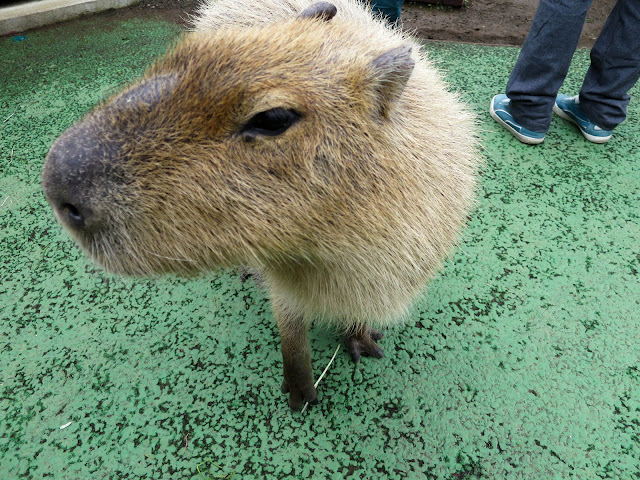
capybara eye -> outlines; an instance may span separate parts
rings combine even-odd
[[[241,133],[246,140],[251,140],[258,135],[273,136],[280,135],[300,119],[300,115],[294,110],[282,108],[275,108],[258,113],[247,122],[242,129]]]

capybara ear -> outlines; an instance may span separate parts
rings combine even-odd
[[[402,94],[413,70],[415,63],[411,56],[412,48],[410,45],[404,45],[399,47],[389,50],[373,60],[371,64],[373,71],[373,83],[377,97],[378,112],[381,117],[388,118],[389,112],[393,109],[395,104]]]
[[[308,7],[299,14],[297,18],[301,19],[304,18],[312,18],[321,19],[326,21],[330,21],[336,14],[337,10],[336,6],[328,2],[317,2]]]

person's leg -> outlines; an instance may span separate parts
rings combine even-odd
[[[547,132],[552,118],[551,113],[557,93],[565,78],[578,43],[583,25],[592,0],[541,0],[531,27],[507,85],[506,94],[511,101],[509,108],[513,119],[532,132]]]
[[[377,13],[381,13],[387,18],[390,23],[394,23],[400,18],[401,14],[401,10],[404,0],[372,0],[371,5],[373,11]]]
[[[628,92],[640,78],[640,0],[618,0],[591,52],[591,65],[587,72],[580,94],[580,107],[593,123],[604,130],[612,130],[626,118],[626,110],[630,99]]]

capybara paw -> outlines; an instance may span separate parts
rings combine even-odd
[[[281,389],[283,393],[289,393],[289,405],[292,411],[300,411],[307,402],[313,405],[318,403],[316,388],[312,385],[304,387],[294,386],[296,387],[291,387],[285,378],[282,384]]]
[[[380,331],[373,329],[366,329],[355,333],[349,334],[345,337],[345,342],[354,363],[357,363],[360,359],[362,355],[378,358],[382,358],[384,355],[383,350],[377,345],[376,341],[381,339],[383,335]]]

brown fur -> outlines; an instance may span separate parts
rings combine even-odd
[[[113,272],[145,276],[167,272],[189,274],[242,264],[259,272],[269,292],[282,337],[285,383],[293,409],[315,397],[306,329],[311,319],[325,320],[363,340],[369,328],[389,325],[399,320],[433,274],[455,242],[471,205],[477,159],[472,116],[444,86],[439,76],[410,39],[383,26],[352,0],[338,0],[336,18],[296,18],[286,10],[293,3],[263,0],[243,16],[237,1],[223,0],[204,7],[195,32],[184,37],[166,57],[158,61],[138,83],[100,107],[63,135],[52,149],[43,173],[43,185],[62,223],[69,226],[52,192],[66,168],[64,151],[83,148],[81,157],[95,156],[95,142],[99,142],[106,173],[73,198],[92,212],[93,224],[69,230],[93,259]],[[302,118],[279,136],[244,138],[239,132],[256,114],[277,107],[298,111]],[[300,11],[312,2],[296,0]],[[276,4],[262,16],[260,8]]]

